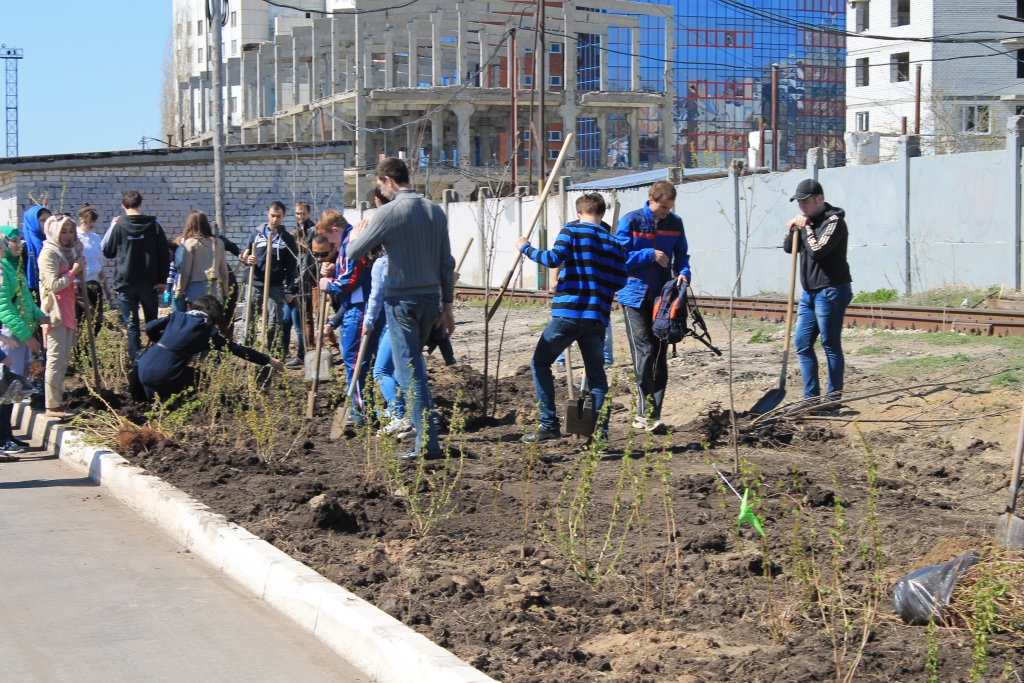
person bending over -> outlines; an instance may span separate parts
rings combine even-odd
[[[138,364],[138,379],[148,399],[156,397],[164,401],[195,386],[198,372],[190,365],[194,356],[211,348],[219,350],[226,348],[233,354],[248,361],[261,365],[270,365],[280,372],[285,368],[280,361],[267,355],[225,339],[219,332],[219,327],[222,322],[223,308],[214,296],[205,295],[193,302],[190,310],[175,312],[168,316],[151,322],[146,326],[147,337],[155,343],[140,358]]]

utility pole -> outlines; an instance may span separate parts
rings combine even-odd
[[[545,101],[547,64],[545,42],[545,8],[546,0],[537,0],[537,15],[535,19],[535,30],[537,50],[534,56],[535,74],[535,81],[534,85],[538,92],[538,99],[537,124],[535,133],[536,141],[538,177],[538,198],[543,192],[546,173],[546,157],[547,137],[545,121]],[[538,231],[538,243],[541,249],[547,249],[548,244],[547,235],[546,211],[542,211]],[[548,290],[548,268],[538,268],[538,283],[541,289]]]
[[[517,192],[518,180],[518,142],[519,138],[518,123],[518,104],[517,100],[518,80],[518,53],[516,29],[512,28],[510,32],[510,43],[507,79],[510,88],[511,100],[511,134],[508,139],[511,147],[511,182],[513,194]]]
[[[771,119],[772,137],[771,172],[778,172],[779,149],[778,130],[778,111],[779,89],[779,64],[772,64],[771,81]]]
[[[227,0],[207,0],[206,7],[212,42],[210,53],[212,61],[213,114],[214,118],[213,134],[214,178],[215,212],[218,232],[226,229],[224,213],[224,131],[223,86],[222,30],[226,13]]]
[[[0,58],[4,58],[6,65],[6,157],[15,157],[19,156],[18,145],[18,60],[23,59],[23,50],[19,48],[8,47],[0,44]]]

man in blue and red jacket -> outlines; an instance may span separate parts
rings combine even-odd
[[[330,318],[328,325],[332,331],[340,329],[340,346],[346,369],[346,385],[351,383],[362,334],[364,313],[371,286],[371,267],[366,258],[350,259],[345,253],[352,236],[353,227],[345,220],[344,227],[338,226],[334,231],[335,236],[340,231],[340,242],[337,246],[337,258],[332,262],[321,262],[320,289],[329,295],[336,313]],[[359,371],[357,391],[361,391],[370,360],[377,347],[371,346]],[[361,403],[357,395],[356,408]]]
[[[681,287],[689,283],[690,273],[688,247],[681,218],[672,213],[676,198],[676,187],[668,181],[660,181],[652,185],[646,206],[625,215],[619,222],[616,235],[627,256],[628,283],[618,292],[618,300],[623,309],[638,391],[638,413],[634,423],[635,428],[657,434],[663,433],[668,429],[661,419],[661,409],[667,384],[667,345],[652,335],[652,307],[663,286],[674,277]]]

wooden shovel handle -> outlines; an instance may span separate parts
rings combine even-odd
[[[783,359],[780,384],[780,388],[784,388],[784,383],[786,374],[791,341],[797,265],[797,257],[799,241],[799,229],[794,229],[791,245],[791,259],[790,280],[786,313],[786,334],[783,352]]]

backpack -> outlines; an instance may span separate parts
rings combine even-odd
[[[683,340],[688,334],[687,319],[689,312],[687,304],[687,288],[680,289],[674,278],[665,283],[660,295],[654,302],[652,313],[652,334],[657,338],[669,344],[676,344]]]

